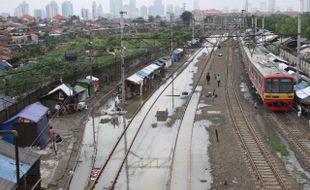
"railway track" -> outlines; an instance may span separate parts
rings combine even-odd
[[[240,140],[241,145],[245,152],[245,154],[254,174],[255,174],[258,183],[256,187],[258,189],[291,189],[287,182],[286,178],[282,175],[280,170],[276,166],[274,162],[270,153],[268,152],[254,127],[255,124],[250,121],[246,115],[241,105],[238,95],[234,89],[234,73],[232,69],[232,65],[230,64],[227,68],[227,76],[225,92],[225,97],[231,119],[233,123],[233,126]],[[233,58],[232,55],[232,48],[228,48],[228,63],[231,63]]]
[[[197,109],[197,108],[201,94],[202,88],[198,85],[202,85],[206,82],[203,77],[206,75],[208,64],[213,56],[213,52],[215,49],[215,45],[211,51],[205,64],[203,70],[200,74],[197,81],[193,86],[193,91],[190,95],[185,104],[185,108],[181,115],[182,121],[178,129],[174,143],[171,162],[170,166],[167,186],[169,190],[174,189],[180,190],[181,189],[191,189],[191,183],[192,161],[192,145],[194,129],[195,114],[193,115]],[[218,38],[215,44],[219,44],[222,37]],[[197,98],[193,98],[194,95]],[[183,168],[185,164],[185,170]],[[178,139],[182,139],[181,141]]]
[[[310,164],[310,136],[308,132],[303,129],[297,121],[293,118],[292,117],[290,113],[272,113],[271,118],[275,121],[277,125],[276,125],[281,131],[281,132],[286,138],[290,143],[290,144],[294,146],[303,157],[306,162],[306,164],[309,168]]]
[[[118,169],[116,170],[114,179],[113,179],[109,188],[110,189],[114,189],[114,187],[120,174],[125,163],[129,153],[142,127],[146,117],[159,98],[164,92],[167,88],[169,88],[171,83],[176,79],[174,78],[166,85],[158,95],[158,96],[155,101],[151,104],[148,110],[140,123],[135,125],[139,125],[134,133],[134,134],[127,150],[124,156],[124,157],[119,165]],[[97,183],[105,169],[108,165],[112,157],[116,151],[127,130],[130,125],[134,120],[133,118],[128,124],[124,130],[124,131],[118,139],[113,148],[107,159],[105,161],[102,168],[100,168],[99,173],[94,181],[90,181],[86,189],[94,189]],[[185,64],[186,66],[178,69],[178,75],[190,64]],[[189,59],[189,62],[193,60],[193,58],[197,56],[202,49],[200,49],[193,57]],[[135,114],[134,116],[136,116],[140,110],[138,110]]]

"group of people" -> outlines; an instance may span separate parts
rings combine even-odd
[[[215,79],[217,82],[218,88],[220,86],[221,78],[220,74],[214,74],[215,78]],[[210,84],[211,77],[209,71],[206,76],[207,84]]]

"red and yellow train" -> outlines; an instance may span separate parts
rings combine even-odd
[[[241,47],[242,56],[246,71],[254,87],[261,98],[265,107],[266,107],[271,111],[285,111],[289,110],[294,103],[294,77],[278,68],[278,65],[270,61],[269,60],[267,54],[258,47],[256,47],[254,51],[243,44]]]

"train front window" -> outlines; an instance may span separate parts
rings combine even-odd
[[[277,79],[273,78],[275,79],[266,79],[266,92],[269,93],[289,93],[293,92],[293,83],[291,79]]]
[[[271,93],[272,91],[272,84],[271,86],[272,82],[272,79],[266,79],[266,91],[267,93]]]
[[[293,92],[293,84],[291,79],[281,79],[280,82],[281,80],[280,85],[280,93],[288,93]]]
[[[278,93],[279,91],[279,81],[281,80],[277,79],[272,79],[271,89],[272,87],[271,91],[274,93]]]

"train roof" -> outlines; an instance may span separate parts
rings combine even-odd
[[[249,47],[245,44],[244,43],[243,48],[244,50],[249,59],[256,68],[258,70],[259,70],[262,75],[267,77],[267,76],[271,75],[273,76],[277,74],[281,74],[283,76],[285,75],[290,76],[287,72],[279,68],[278,63],[271,61],[270,56],[267,52],[260,48],[259,46],[255,47],[254,52],[252,48],[247,48]]]

